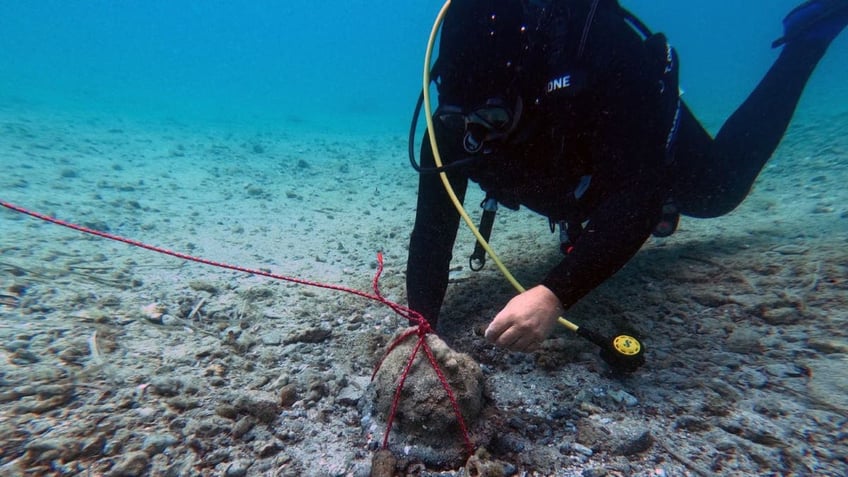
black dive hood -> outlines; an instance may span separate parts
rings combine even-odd
[[[516,104],[528,86],[531,53],[531,36],[537,26],[528,24],[530,7],[523,0],[453,0],[447,12],[440,33],[439,55],[431,74],[437,85],[440,105],[449,104],[465,110],[473,110],[493,98],[497,98],[510,105]],[[412,166],[419,172],[439,172],[467,165],[484,156],[472,155],[437,168],[421,168],[414,158],[414,139],[417,122],[423,102],[423,94],[417,102],[410,130],[409,153]]]
[[[451,3],[442,26],[439,51],[439,103],[456,105],[468,109],[475,107],[494,97],[499,97],[509,103],[513,103],[522,90],[521,78],[526,75],[528,58],[531,52],[529,37],[531,28],[527,23],[528,13],[522,0],[459,0]]]

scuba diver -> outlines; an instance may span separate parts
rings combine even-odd
[[[438,106],[433,115],[433,132],[444,164],[438,167],[429,141],[422,142],[420,165],[411,161],[420,174],[415,222],[410,241],[407,268],[408,306],[421,313],[435,330],[448,282],[449,267],[460,218],[436,173],[444,171],[461,202],[471,179],[486,193],[485,209],[492,211],[497,204],[512,209],[524,206],[550,219],[551,231],[559,227],[563,258],[537,285],[513,297],[490,323],[484,335],[491,343],[515,351],[533,351],[550,333],[563,312],[621,268],[652,234],[661,237],[673,234],[680,216],[716,218],[738,207],[784,135],[808,79],[831,43],[848,23],[848,0],[809,0],[791,11],[783,21],[784,35],[772,44],[782,52],[757,86],[712,138],[681,99],[678,86],[678,57],[661,33],[653,34],[614,0],[453,0],[444,16],[437,59],[431,73],[438,90]]]

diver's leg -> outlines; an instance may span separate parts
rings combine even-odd
[[[688,110],[684,108],[679,137],[677,158],[681,163],[681,170],[674,187],[673,196],[682,214],[698,217],[713,217],[725,214],[738,206],[747,195],[758,174],[776,149],[788,126],[807,81],[833,39],[848,24],[848,0],[831,0],[828,4],[840,3],[844,8],[832,11],[836,16],[818,20],[828,22],[824,32],[812,29],[817,24],[809,25],[804,33],[790,29],[792,17],[805,7],[819,2],[807,2],[791,12],[784,22],[787,26],[787,36],[781,54],[747,100],[729,117],[712,142],[706,132]]]

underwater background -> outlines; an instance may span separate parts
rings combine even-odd
[[[156,1],[36,0],[0,3],[0,101],[41,108],[113,113],[160,120],[203,121],[258,128],[274,123],[289,123],[293,128],[404,133],[419,89],[425,43],[441,1],[400,2],[387,0],[275,1]],[[680,54],[685,98],[712,130],[748,94],[779,51],[770,49],[770,42],[782,34],[781,20],[798,0],[682,2],[671,0],[633,0],[621,2],[655,31],[664,31]],[[848,39],[843,35],[834,43],[808,87],[810,97],[802,102],[802,110],[839,107],[845,102],[828,100],[847,97],[845,74],[848,70]]]
[[[418,175],[407,163],[407,131],[419,91],[426,40],[442,2],[434,0],[227,1],[223,0],[0,0],[0,200],[85,226],[191,255],[302,279],[370,291],[381,251],[385,264],[378,288],[387,299],[404,304],[407,250],[416,210]],[[672,237],[650,239],[624,268],[568,311],[569,320],[602,332],[633,330],[645,343],[647,363],[630,377],[611,375],[592,344],[560,328],[534,353],[507,353],[485,342],[481,330],[516,293],[492,265],[472,274],[467,265],[475,239],[460,227],[438,336],[482,365],[489,409],[479,423],[496,437],[479,439],[493,455],[480,457],[504,475],[637,476],[848,475],[848,97],[848,31],[832,44],[808,84],[793,122],[747,198],[734,212],[708,221],[684,217]],[[258,274],[207,266],[66,229],[0,207],[0,476],[37,475],[371,476],[385,428],[369,407],[373,367],[406,320],[379,303],[336,291],[297,285]],[[769,47],[782,33],[781,19],[802,0],[621,0],[651,28],[665,33],[680,54],[683,98],[712,133],[754,87],[780,52]],[[521,282],[536,283],[561,259],[560,244],[545,218],[524,210],[498,212],[491,243]],[[412,475],[452,477],[471,474],[397,432],[390,437],[400,458],[394,470]],[[463,445],[454,433],[435,433],[438,451],[459,455]],[[471,186],[465,201],[475,219],[484,193]]]

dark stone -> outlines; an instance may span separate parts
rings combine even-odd
[[[397,460],[389,450],[383,449],[374,453],[372,460],[371,477],[393,477],[395,474],[395,469],[397,464]]]
[[[291,407],[298,399],[298,395],[296,386],[294,383],[290,383],[280,388],[280,403],[281,407],[286,408]]]
[[[330,328],[311,328],[295,334],[287,338],[283,342],[283,344],[300,343],[298,342],[307,343],[319,343],[328,339],[333,334]]]
[[[629,456],[643,452],[647,450],[652,446],[654,439],[648,430],[633,439],[624,440],[616,449],[614,453],[618,455]]]
[[[144,452],[137,451],[125,455],[122,461],[117,464],[112,470],[112,475],[131,477],[145,475],[150,462],[149,456]]]

